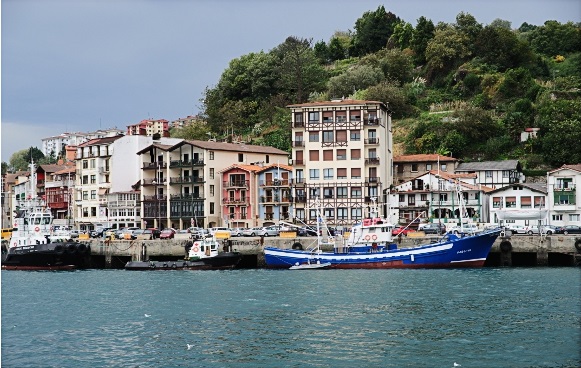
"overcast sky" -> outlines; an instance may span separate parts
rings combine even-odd
[[[402,19],[414,25],[421,15],[435,22],[453,23],[457,14],[463,11],[472,14],[479,23],[487,24],[498,18],[512,22],[513,29],[525,22],[540,25],[549,20],[581,22],[581,0],[424,0],[375,1],[361,0],[148,0],[1,0],[1,81],[2,85],[1,126],[1,159],[8,162],[13,152],[32,146],[41,147],[41,138],[68,132],[86,132],[113,127],[123,129],[146,118],[173,120],[198,113],[204,89],[215,85],[231,60],[252,52],[268,51],[280,44],[289,36],[328,41],[335,31],[353,30],[355,21],[367,11],[374,11],[381,5]]]

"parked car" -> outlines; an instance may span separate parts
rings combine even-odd
[[[250,228],[243,230],[243,236],[261,236],[263,227],[252,227],[254,228]]]
[[[81,233],[81,231],[79,230],[70,230],[69,235],[71,239],[75,238],[79,238],[79,236]]]
[[[243,236],[243,231],[247,228],[233,228],[229,230],[232,237],[239,237]]]
[[[145,230],[150,230],[152,232],[153,238],[153,239],[160,238],[160,235],[161,231],[159,229],[155,228],[149,228]]]
[[[409,233],[414,232],[415,232],[415,230],[410,228],[406,228],[403,226],[396,226],[392,231],[392,235],[397,236],[398,236],[401,234],[407,236]]]
[[[555,233],[558,234],[562,234],[566,235],[571,234],[581,234],[581,226],[575,225],[567,225],[565,226],[559,226],[555,229]]]
[[[554,233],[555,233],[555,229],[556,227],[549,225],[541,225],[540,227],[537,225],[527,226],[527,234],[530,235],[538,235],[540,230],[540,235],[550,235]]]
[[[278,226],[269,226],[267,227],[263,227],[262,230],[262,235],[260,236],[279,236],[280,231],[280,227]]]
[[[480,231],[475,223],[466,223],[461,225],[463,226],[455,226],[449,229],[448,231],[449,233],[458,234],[463,233],[468,234],[475,233]]]
[[[161,231],[160,235],[160,239],[173,239],[175,236],[175,232],[173,229],[169,228]]]
[[[506,229],[509,230],[514,234],[527,234],[528,230],[528,227],[522,225],[518,225],[512,224],[508,226],[507,225]]]
[[[227,231],[228,233],[229,229],[226,227],[216,227],[208,229],[210,234],[210,235],[214,236],[217,231]]]
[[[423,233],[428,234],[436,234],[441,235],[446,233],[446,228],[444,224],[440,223],[429,223],[424,225],[418,230],[425,232]]]
[[[543,225],[543,229],[546,234],[549,235],[556,233],[556,228],[558,227],[551,225]]]
[[[89,237],[96,238],[103,237],[106,232],[110,230],[112,230],[112,228],[98,228],[100,229],[91,230],[89,234],[91,236]]]

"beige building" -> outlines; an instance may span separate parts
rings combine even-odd
[[[321,210],[329,225],[347,227],[367,216],[374,197],[380,205],[385,202],[384,192],[392,184],[392,147],[391,112],[384,103],[376,101],[348,100],[343,99],[328,101],[290,105],[292,116],[292,149],[294,216],[297,221],[316,225],[317,217],[317,198],[321,201]]]
[[[411,180],[420,175],[433,171],[441,172],[447,174],[453,174],[458,164],[458,160],[452,157],[435,154],[414,154],[410,155],[402,155],[394,157],[393,161],[394,169],[393,185],[398,185]]]
[[[288,153],[272,147],[207,141],[186,140],[174,145],[164,145],[156,142],[137,153],[141,158],[141,203],[142,227],[173,228],[184,229],[190,226],[208,227],[225,226],[228,220],[221,212],[222,178],[221,171],[234,164],[263,164],[288,162]]]

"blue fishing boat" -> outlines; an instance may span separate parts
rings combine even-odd
[[[330,264],[330,268],[341,269],[367,268],[372,269],[407,268],[454,268],[479,267],[483,266],[493,244],[501,232],[501,228],[471,233],[447,233],[435,242],[408,248],[399,248],[393,237],[392,231],[395,227],[390,222],[383,218],[373,216],[355,224],[347,237],[331,237],[325,230],[324,219],[320,220],[323,236],[318,237],[316,244],[310,247],[305,247],[299,242],[294,243],[291,249],[283,249],[272,247],[265,247],[264,251],[266,267],[271,268],[289,268],[293,266],[304,264]],[[377,210],[369,212],[377,216]],[[334,251],[322,251],[325,247]]]

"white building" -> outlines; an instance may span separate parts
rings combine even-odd
[[[477,175],[476,179],[476,183],[495,189],[505,186],[525,181],[524,175],[522,172],[522,166],[518,160],[506,160],[502,161],[494,161],[472,162],[462,163],[457,166],[454,173],[473,173]]]
[[[368,215],[368,209],[374,197],[378,203],[383,203],[385,190],[392,184],[393,155],[392,150],[391,112],[384,103],[376,101],[346,100],[341,99],[329,101],[290,105],[292,121],[292,136],[293,196],[294,218],[303,223],[316,224],[317,214],[316,201],[320,199],[323,214],[330,225],[349,227]]]
[[[580,189],[581,183],[581,163],[574,165],[564,165],[557,169],[547,172],[547,179],[548,201],[550,210],[549,215],[549,223],[556,226],[573,225],[581,225],[581,202],[576,199],[578,195],[581,195]]]
[[[547,224],[548,205],[547,196],[547,188],[543,185],[532,183],[519,183],[504,187],[490,191],[489,204],[491,211],[491,215],[490,222],[493,223],[507,225],[515,225],[530,226],[543,224]]]
[[[54,155],[55,157],[59,155],[65,146],[76,146],[86,142],[92,139],[111,137],[123,134],[123,131],[112,127],[111,129],[99,130],[92,132],[85,133],[81,132],[76,132],[70,133],[68,132],[55,136],[44,138],[40,141],[42,142],[41,149],[44,155],[47,156]]]

